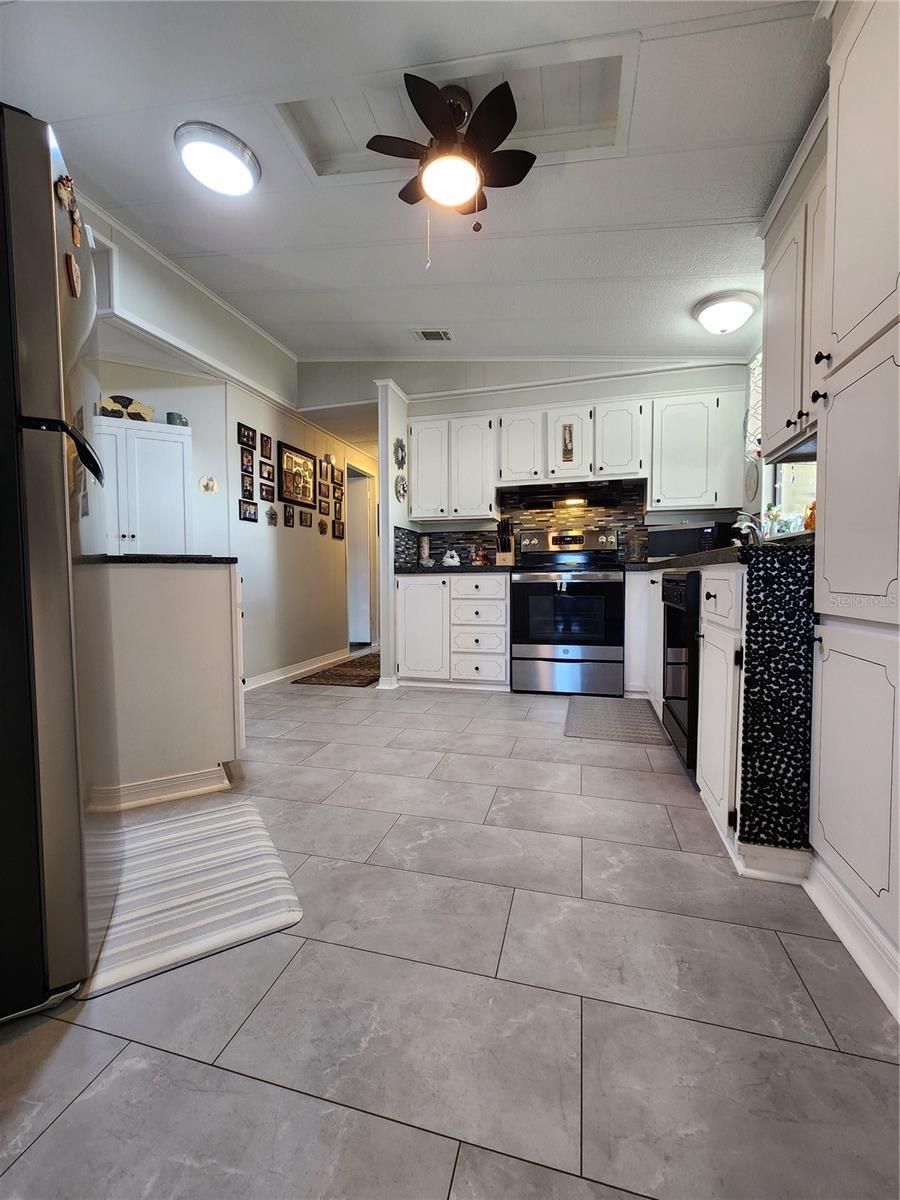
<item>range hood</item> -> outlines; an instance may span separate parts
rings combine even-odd
[[[567,502],[574,500],[584,500],[584,506],[605,507],[616,507],[621,503],[623,496],[623,482],[644,482],[611,480],[611,481],[530,484],[522,486],[499,485],[501,492],[501,509],[518,508],[537,510],[552,510],[556,508],[570,508],[574,511],[578,506]]]

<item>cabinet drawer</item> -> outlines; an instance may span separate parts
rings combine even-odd
[[[703,618],[732,629],[740,629],[742,620],[743,570],[718,572],[703,570],[701,581],[701,611]]]
[[[490,682],[505,682],[507,677],[507,660],[505,656],[496,655],[464,654],[451,654],[451,679]]]
[[[466,575],[451,578],[451,596],[455,598],[492,598],[505,599],[507,595],[508,575],[494,575],[478,576]]]
[[[451,652],[462,651],[481,654],[489,653],[506,655],[507,649],[507,634],[505,628],[488,628],[453,625],[451,632]]]
[[[451,620],[453,624],[494,625],[500,625],[505,626],[507,622],[507,605],[505,600],[459,600],[453,599],[451,603]]]

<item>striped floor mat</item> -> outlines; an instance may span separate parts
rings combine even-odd
[[[295,924],[303,916],[296,894],[255,805],[247,800],[218,795],[197,797],[124,813],[119,828],[88,828],[85,847],[95,912],[109,912],[109,904],[102,901],[115,895],[113,911],[93,973],[80,990],[79,999],[89,998],[195,959]]]

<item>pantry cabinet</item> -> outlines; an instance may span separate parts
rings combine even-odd
[[[467,416],[451,419],[449,423],[449,493],[450,515],[454,517],[484,517],[493,513],[495,460],[493,430],[493,419],[482,416]]]
[[[898,4],[881,1],[851,5],[845,21],[836,37],[831,54],[828,127],[828,185],[829,197],[827,252],[830,368],[836,369],[898,318],[898,270],[900,266],[900,229],[898,225],[898,144],[900,140],[898,97]]]
[[[873,920],[896,942],[898,931],[898,828],[900,824],[897,741],[898,707],[898,662],[896,634],[847,623],[820,625],[816,633],[821,637],[814,660],[810,842]]]
[[[445,418],[423,419],[412,422],[409,430],[410,482],[410,517],[422,519],[438,519],[447,517],[449,506],[449,421]]]
[[[505,483],[518,481],[525,482],[545,478],[545,460],[544,413],[539,411],[506,412],[499,420],[500,456],[500,479]]]
[[[651,402],[634,399],[597,403],[594,419],[595,440],[594,461],[594,474],[602,478],[623,478],[647,475],[650,461],[650,424]]]
[[[745,397],[741,391],[660,397],[653,400],[652,472],[648,507],[652,509],[721,508],[739,508],[742,500],[743,452],[742,428]]]
[[[396,616],[397,672],[401,678],[450,679],[450,587],[448,577],[399,576],[396,581]]]
[[[900,571],[900,507],[897,483],[900,471],[898,399],[900,392],[900,327],[895,327],[828,378],[828,392],[819,421],[818,449],[815,608],[822,614],[897,625],[898,621],[898,575]]]
[[[549,410],[546,416],[548,477],[556,479],[564,479],[570,477],[584,478],[590,475],[593,469],[593,409],[589,405]]]
[[[90,437],[103,465],[105,478],[104,488],[91,488],[87,514],[83,514],[83,548],[106,554],[187,554],[192,548],[191,476],[192,472],[191,430],[187,428],[101,417],[92,420]],[[98,505],[98,512],[90,513],[90,503]]]

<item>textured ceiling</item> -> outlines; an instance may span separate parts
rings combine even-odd
[[[754,229],[825,89],[829,23],[812,21],[813,4],[693,2],[569,3],[173,3],[85,4],[76,2],[0,6],[0,76],[3,99],[51,121],[80,189],[305,359],[458,359],[629,356],[749,357],[759,342],[759,318],[726,339],[709,335],[689,316],[692,304],[707,293],[733,287],[760,291],[762,248]],[[380,169],[319,177],[279,105],[394,90],[403,70],[417,70],[439,80],[540,68],[522,88],[523,120],[538,128],[537,104],[546,87],[571,88],[572,71],[545,76],[539,64],[602,58],[601,42],[633,44],[628,95],[620,95],[617,146],[542,156],[522,186],[492,193],[480,235],[456,213],[432,213],[432,268],[425,272],[425,206],[407,207],[395,195],[409,169],[386,159]],[[221,124],[247,140],[263,163],[262,185],[245,199],[217,198],[182,170],[171,141],[174,127],[191,117]],[[411,327],[451,327],[455,342],[434,348],[413,341]]]

